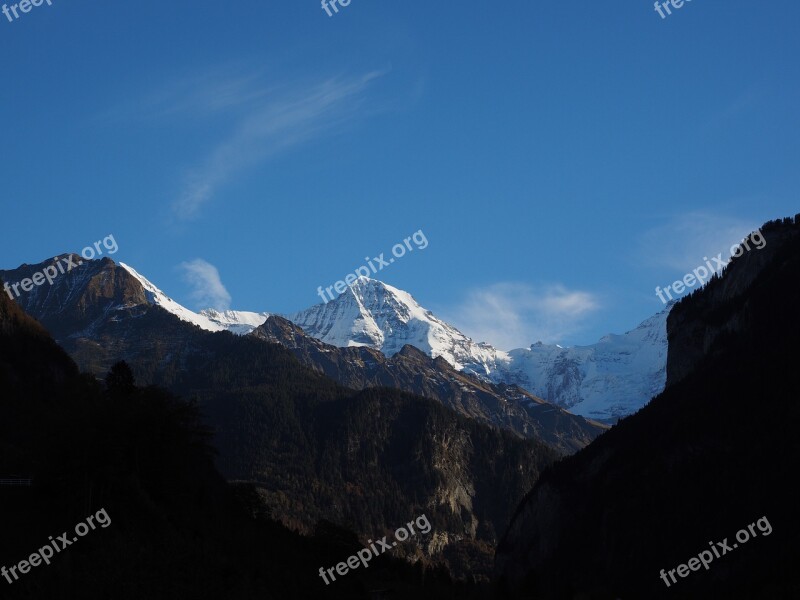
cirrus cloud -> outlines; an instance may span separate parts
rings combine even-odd
[[[371,72],[361,76],[348,78],[337,77],[309,85],[287,86],[281,89],[240,91],[244,95],[253,100],[231,133],[215,145],[203,160],[186,174],[182,189],[172,205],[173,212],[178,219],[185,220],[196,217],[201,207],[210,201],[218,188],[242,171],[253,167],[288,149],[324,133],[341,128],[348,122],[364,114],[365,91],[371,82],[383,73]],[[217,100],[215,105],[227,106],[231,92],[226,90],[218,96],[211,94],[206,95]]]

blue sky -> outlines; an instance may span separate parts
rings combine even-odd
[[[767,220],[796,213],[798,189],[800,8],[795,2],[693,1],[662,20],[649,2],[447,3],[356,0],[329,18],[316,0],[217,2],[85,2],[53,0],[10,22],[0,14],[3,206],[2,269],[40,261],[114,234],[120,250],[111,258],[131,264],[179,302],[198,309],[198,302],[246,310],[295,311],[320,301],[316,292],[421,229],[430,243],[381,271],[380,279],[412,293],[418,301],[478,339],[509,347],[544,341],[572,344],[591,343],[606,332],[623,332],[662,308],[654,287],[666,287]]]

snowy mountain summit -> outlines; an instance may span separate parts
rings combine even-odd
[[[309,335],[335,346],[370,346],[391,357],[406,344],[411,344],[434,358],[441,356],[456,368],[496,383],[516,384],[577,414],[596,419],[611,420],[636,411],[664,388],[667,346],[666,319],[671,306],[640,324],[637,328],[622,335],[607,335],[596,344],[569,348],[538,343],[528,348],[503,351],[485,343],[477,343],[418,304],[410,294],[379,281],[361,277],[337,299],[287,316]]]
[[[295,323],[309,335],[329,344],[341,347],[354,346],[368,346],[378,350],[388,356],[393,356],[407,344],[413,345],[433,358],[442,357],[457,369],[484,376],[488,375],[496,359],[496,350],[490,345],[476,343],[455,328],[439,319],[428,310],[420,306],[410,294],[382,282],[362,276],[337,298],[326,304],[318,304],[306,310],[287,315],[286,318]]]

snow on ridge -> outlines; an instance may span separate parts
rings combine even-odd
[[[229,311],[219,312],[212,309],[207,309],[197,313],[181,305],[170,298],[150,281],[127,264],[120,262],[118,264],[141,283],[145,291],[148,302],[161,307],[186,322],[196,325],[205,330],[213,332],[227,330],[238,335],[245,335],[260,325],[269,317],[269,313],[254,313],[242,311]]]
[[[199,314],[207,318],[211,321],[230,331],[239,335],[244,335],[252,331],[263,324],[271,315],[271,313],[265,312],[254,312],[230,310],[220,311],[213,309],[203,309]]]
[[[552,401],[577,414],[592,418],[609,420],[635,412],[664,389],[666,382],[666,368],[667,348],[666,322],[671,306],[624,334],[610,334],[602,337],[596,344],[563,348],[553,345],[533,345],[529,348],[516,349],[509,352],[509,359],[498,363],[498,370],[492,374],[492,379],[515,383],[537,395]]]

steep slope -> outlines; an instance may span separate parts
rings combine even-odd
[[[145,290],[146,298],[149,304],[156,305],[177,316],[182,320],[198,326],[207,331],[220,331],[227,330],[240,335],[248,333],[261,324],[269,317],[269,313],[257,313],[242,311],[217,311],[213,309],[207,309],[196,313],[184,307],[170,298],[152,283],[130,266],[120,262],[119,266],[135,277]]]
[[[795,220],[766,224],[761,230],[769,242],[770,254],[748,253],[732,262],[721,277],[676,305],[668,322],[671,364],[669,387],[646,407],[623,421],[584,450],[546,472],[520,506],[496,553],[496,571],[508,596],[518,598],[757,598],[798,597],[800,589],[793,574],[800,555],[797,543],[800,527],[796,514],[800,492],[793,483],[800,460],[798,385],[796,373],[800,324],[800,214]],[[711,546],[723,552],[704,570],[675,569]],[[677,581],[662,580],[661,569],[677,573]],[[763,517],[773,530],[754,526]],[[731,544],[730,552],[711,542]]]
[[[585,446],[605,429],[601,425],[572,414],[542,400],[515,386],[491,383],[455,369],[441,357],[433,359],[411,345],[404,346],[399,352],[388,358],[378,351],[368,347],[337,348],[308,336],[297,326],[285,319],[273,315],[250,335],[279,344],[291,350],[300,361],[350,388],[359,389],[382,386],[395,388],[436,400],[460,414],[486,424],[510,430],[521,436],[543,440],[562,453],[571,453]]]
[[[757,252],[746,252],[737,260],[737,270],[732,275],[723,278],[715,277],[703,290],[703,294],[691,293],[691,302],[681,302],[670,315],[669,324],[670,335],[669,339],[670,347],[667,363],[667,385],[671,385],[684,379],[706,355],[725,349],[725,339],[740,333],[749,322],[748,317],[749,304],[741,299],[736,305],[726,301],[731,298],[742,298],[762,272],[781,261],[786,252],[786,246],[792,244],[798,232],[787,222],[775,221],[764,226],[769,232],[769,243]],[[720,305],[731,306],[734,311],[728,318],[722,319]]]

